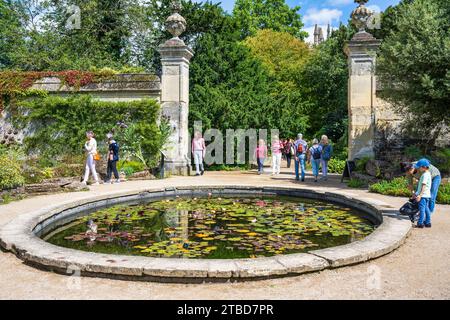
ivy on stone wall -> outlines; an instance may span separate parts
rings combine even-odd
[[[82,87],[95,82],[99,82],[114,78],[118,73],[117,71],[107,68],[96,71],[88,71],[70,70],[57,72],[49,71],[34,71],[30,72],[8,71],[0,72],[0,112],[2,111],[5,105],[5,100],[10,101],[14,101],[19,97],[34,95],[38,92],[31,89],[31,88],[35,82],[43,78],[52,77],[58,78],[61,82],[61,87],[66,86],[71,88],[75,91],[77,91]]]
[[[107,102],[95,100],[89,95],[73,94],[67,98],[52,96],[27,100],[21,102],[14,120],[15,125],[32,131],[32,134],[24,139],[24,145],[27,153],[31,155],[36,154],[43,158],[58,160],[68,155],[84,154],[83,146],[85,142],[85,133],[90,130],[94,131],[99,145],[106,148],[106,134],[111,131],[126,120],[128,124],[133,124],[142,139],[142,149],[146,158],[159,157],[159,151],[164,143],[164,135],[157,123],[159,112],[159,105],[156,101],[151,99],[123,102]]]

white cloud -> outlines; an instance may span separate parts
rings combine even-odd
[[[315,8],[311,8],[313,9],[308,9],[306,14],[303,19],[306,25],[323,24],[327,25],[325,24],[331,23],[334,21],[338,22],[344,13],[340,10],[336,9],[330,9],[326,8],[319,10]]]

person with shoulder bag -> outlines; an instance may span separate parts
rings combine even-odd
[[[93,177],[95,181],[94,185],[99,185],[98,176],[95,167],[95,161],[99,161],[99,155],[97,149],[97,143],[94,137],[94,133],[92,131],[88,131],[86,134],[87,141],[85,142],[84,149],[87,154],[85,170],[84,178],[82,182],[86,186],[91,171]]]

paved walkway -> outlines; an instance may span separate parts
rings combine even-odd
[[[293,277],[241,283],[173,284],[135,282],[94,278],[75,278],[38,270],[24,264],[11,253],[0,252],[0,299],[188,299],[389,299],[427,299],[450,299],[450,206],[438,206],[437,211],[433,218],[433,229],[415,230],[402,247],[390,254],[368,263]],[[92,187],[90,192],[69,193],[35,197],[0,206],[0,225],[5,224],[28,209],[45,207],[57,203],[69,202],[107,193],[134,191],[159,187],[209,185],[300,186],[293,179],[292,173],[285,170],[283,174],[273,178],[269,175],[259,176],[252,172],[207,173],[202,177],[175,177],[160,181],[140,181],[128,182],[117,185],[104,185]],[[377,199],[389,203],[397,209],[406,199],[371,194],[363,190],[348,189],[348,193],[363,198]],[[334,176],[327,182],[314,183],[311,177],[302,187],[330,190],[346,188],[344,184],[339,184],[340,177]]]

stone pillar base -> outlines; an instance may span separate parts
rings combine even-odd
[[[190,175],[191,169],[190,165],[186,162],[174,161],[166,160],[164,163],[164,172],[165,176],[169,175],[188,176]]]

